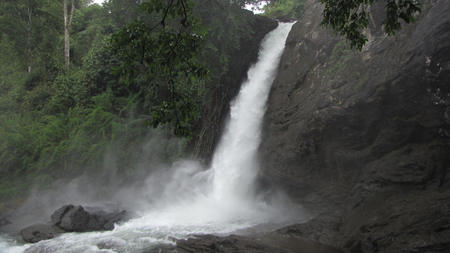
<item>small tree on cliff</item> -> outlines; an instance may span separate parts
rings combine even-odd
[[[322,26],[326,27],[331,26],[335,33],[343,36],[350,41],[352,49],[354,46],[360,51],[368,40],[366,36],[362,34],[361,30],[367,28],[369,24],[370,12],[370,6],[379,0],[319,0],[324,6]],[[385,27],[385,31],[388,35],[392,35],[401,29],[400,19],[407,23],[415,22],[414,14],[421,12],[421,4],[416,0],[384,0],[385,4],[385,10],[386,18],[383,22]]]

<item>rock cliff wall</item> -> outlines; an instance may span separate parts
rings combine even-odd
[[[279,74],[272,89],[265,121],[265,134],[261,148],[261,153],[263,168],[262,175],[273,184],[285,190],[293,199],[318,212],[329,210],[306,224],[296,225],[280,230],[281,234],[308,238],[334,247],[345,252],[447,252],[450,248],[450,117],[450,1],[424,1],[423,11],[416,24],[407,25],[396,36],[388,37],[384,35],[379,25],[372,25],[366,32],[370,40],[361,53],[350,50],[345,42],[320,26],[322,6],[317,0],[307,2],[304,15],[294,26],[286,43],[286,48],[281,60]],[[373,7],[373,21],[382,20],[383,0]]]

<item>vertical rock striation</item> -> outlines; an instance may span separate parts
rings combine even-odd
[[[292,236],[306,237],[347,252],[441,252],[450,248],[450,147],[450,1],[424,1],[423,11],[416,24],[407,25],[396,36],[388,37],[383,34],[380,26],[373,25],[366,32],[370,40],[361,53],[350,50],[347,44],[328,30],[320,28],[322,5],[316,0],[312,0],[307,3],[303,17],[295,24],[287,41],[287,45],[281,60],[279,74],[272,88],[265,124],[265,134],[261,148],[263,165],[262,173],[265,178],[286,191],[293,199],[319,212],[329,210],[310,222],[281,229],[280,233]],[[383,0],[373,7],[373,21],[382,20]]]

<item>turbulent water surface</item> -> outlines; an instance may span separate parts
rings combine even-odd
[[[114,231],[81,233],[68,233],[53,239],[33,244],[21,244],[12,237],[3,236],[0,240],[0,252],[147,252],[164,245],[173,244],[171,238],[185,238],[192,234],[230,234],[263,224],[281,224],[293,218],[284,203],[274,201],[269,204],[264,197],[259,196],[255,193],[253,184],[258,170],[256,155],[260,139],[261,124],[270,87],[274,79],[286,38],[292,24],[280,23],[279,27],[267,35],[261,46],[259,60],[248,72],[248,80],[242,86],[240,93],[231,106],[231,113],[226,130],[214,155],[210,170],[203,171],[196,161],[180,161],[173,164],[173,168],[163,177],[167,182],[162,190],[158,188],[159,198],[147,211],[141,211],[142,217],[115,227]],[[152,192],[151,186],[156,185],[160,188],[161,175],[149,177],[150,188],[141,190]],[[297,209],[294,217],[301,218]]]

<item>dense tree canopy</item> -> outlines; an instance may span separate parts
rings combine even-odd
[[[174,134],[181,136],[190,136],[189,123],[196,118],[197,106],[193,99],[195,95],[190,92],[202,78],[206,76],[207,72],[203,65],[198,61],[199,49],[203,42],[206,31],[198,19],[193,13],[193,3],[182,0],[172,0],[170,1],[154,1],[142,3],[139,8],[150,15],[155,14],[151,21],[137,20],[122,29],[111,37],[112,51],[120,57],[122,64],[115,69],[116,73],[122,76],[125,83],[130,84],[138,76],[147,82],[147,95],[155,102],[151,111],[151,117],[149,124],[155,128],[160,124],[172,122]]]

